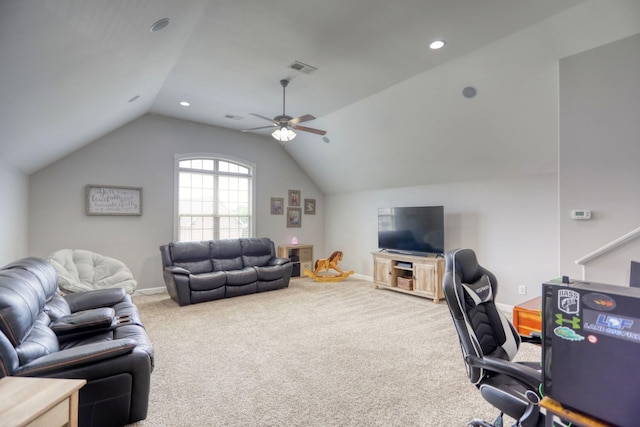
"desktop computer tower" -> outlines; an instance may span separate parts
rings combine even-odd
[[[620,286],[574,281],[566,283],[560,280],[544,283],[542,290],[543,316],[543,393],[567,407],[601,420],[608,424],[621,427],[640,426],[640,289]]]

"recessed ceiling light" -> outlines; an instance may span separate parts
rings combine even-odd
[[[435,41],[434,41],[428,46],[432,49],[436,50],[441,48],[445,46],[446,42],[441,40],[437,40]]]
[[[190,102],[184,101],[180,101],[179,104],[180,106],[187,107],[191,105]]]
[[[163,18],[153,23],[149,30],[151,32],[156,32],[161,30],[168,26],[169,22],[169,18]]]

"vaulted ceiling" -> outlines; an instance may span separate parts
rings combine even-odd
[[[285,148],[317,180],[329,179],[311,159],[337,155],[324,153],[330,146],[342,159],[343,176],[323,189],[335,193],[348,172],[359,164],[363,149],[350,146],[351,137],[341,137],[342,128],[354,128],[370,139],[366,126],[379,124],[400,135],[406,127],[397,111],[405,110],[412,122],[427,114],[430,106],[397,105],[383,100],[378,116],[356,119],[352,107],[417,76],[444,65],[581,4],[585,0],[394,0],[135,0],[62,0],[38,1],[0,0],[0,136],[0,156],[28,175],[148,112],[238,130],[270,124],[250,113],[273,117],[282,112],[282,90],[278,80],[285,78],[292,80],[287,90],[287,115],[313,114],[317,119],[304,124],[328,130],[325,141],[318,135],[302,133]],[[288,67],[296,60],[318,69],[309,75]],[[445,49],[429,50],[428,44],[435,39],[446,39]],[[170,24],[160,31],[150,31],[152,24],[165,17]],[[255,132],[265,136],[265,143],[274,143],[267,130]],[[403,151],[403,137],[390,142]],[[352,190],[369,188],[364,182],[354,185]],[[184,99],[192,104],[187,109],[177,104]],[[407,185],[403,180],[392,184]]]

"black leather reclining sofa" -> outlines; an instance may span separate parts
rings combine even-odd
[[[205,241],[175,242],[160,246],[164,281],[169,294],[180,306],[231,297],[284,288],[288,286],[293,266],[289,258],[281,258],[276,256],[274,243],[268,238],[241,238]]]
[[[139,317],[137,308],[122,288],[103,289],[61,296],[58,290],[56,273],[49,261],[29,256],[0,268],[0,377],[11,376],[85,379],[87,383],[79,390],[79,425],[87,427],[120,426],[147,418],[151,371],[153,367],[153,352],[151,344]]]

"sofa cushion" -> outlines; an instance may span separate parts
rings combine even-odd
[[[31,330],[35,319],[39,316],[45,304],[45,295],[42,289],[31,273],[21,268],[11,268],[0,271],[0,330],[9,340],[14,347],[22,343]]]
[[[215,289],[225,285],[226,283],[226,273],[222,271],[215,271],[215,272],[199,274],[200,275],[190,275],[190,286],[191,290],[200,291]]]
[[[247,267],[239,270],[232,270],[226,272],[227,281],[227,285],[231,286],[246,285],[257,281],[257,273],[254,267]]]
[[[239,240],[242,247],[242,260],[244,266],[261,266],[266,265],[269,260],[275,256],[272,241],[268,238],[251,238],[249,239],[245,238]]]
[[[71,313],[70,307],[64,297],[59,294],[55,294],[47,303],[44,308],[44,310],[49,316],[52,322]]]
[[[59,351],[59,344],[58,339],[54,332],[48,327],[49,319],[44,312],[40,314],[22,343],[15,347],[16,352],[20,361],[20,365],[24,365],[32,361],[52,353]]]
[[[214,271],[225,271],[243,269],[242,257],[242,248],[238,239],[225,239],[223,240],[216,240],[211,242],[211,257]]]
[[[173,265],[184,268],[192,274],[198,274],[210,272],[213,270],[210,258],[210,241],[202,241],[200,242],[171,242],[169,250],[170,248],[171,257],[173,261]]]
[[[279,279],[283,277],[285,273],[285,269],[281,266],[258,266],[254,267],[257,273],[257,279],[260,281],[270,281]]]

